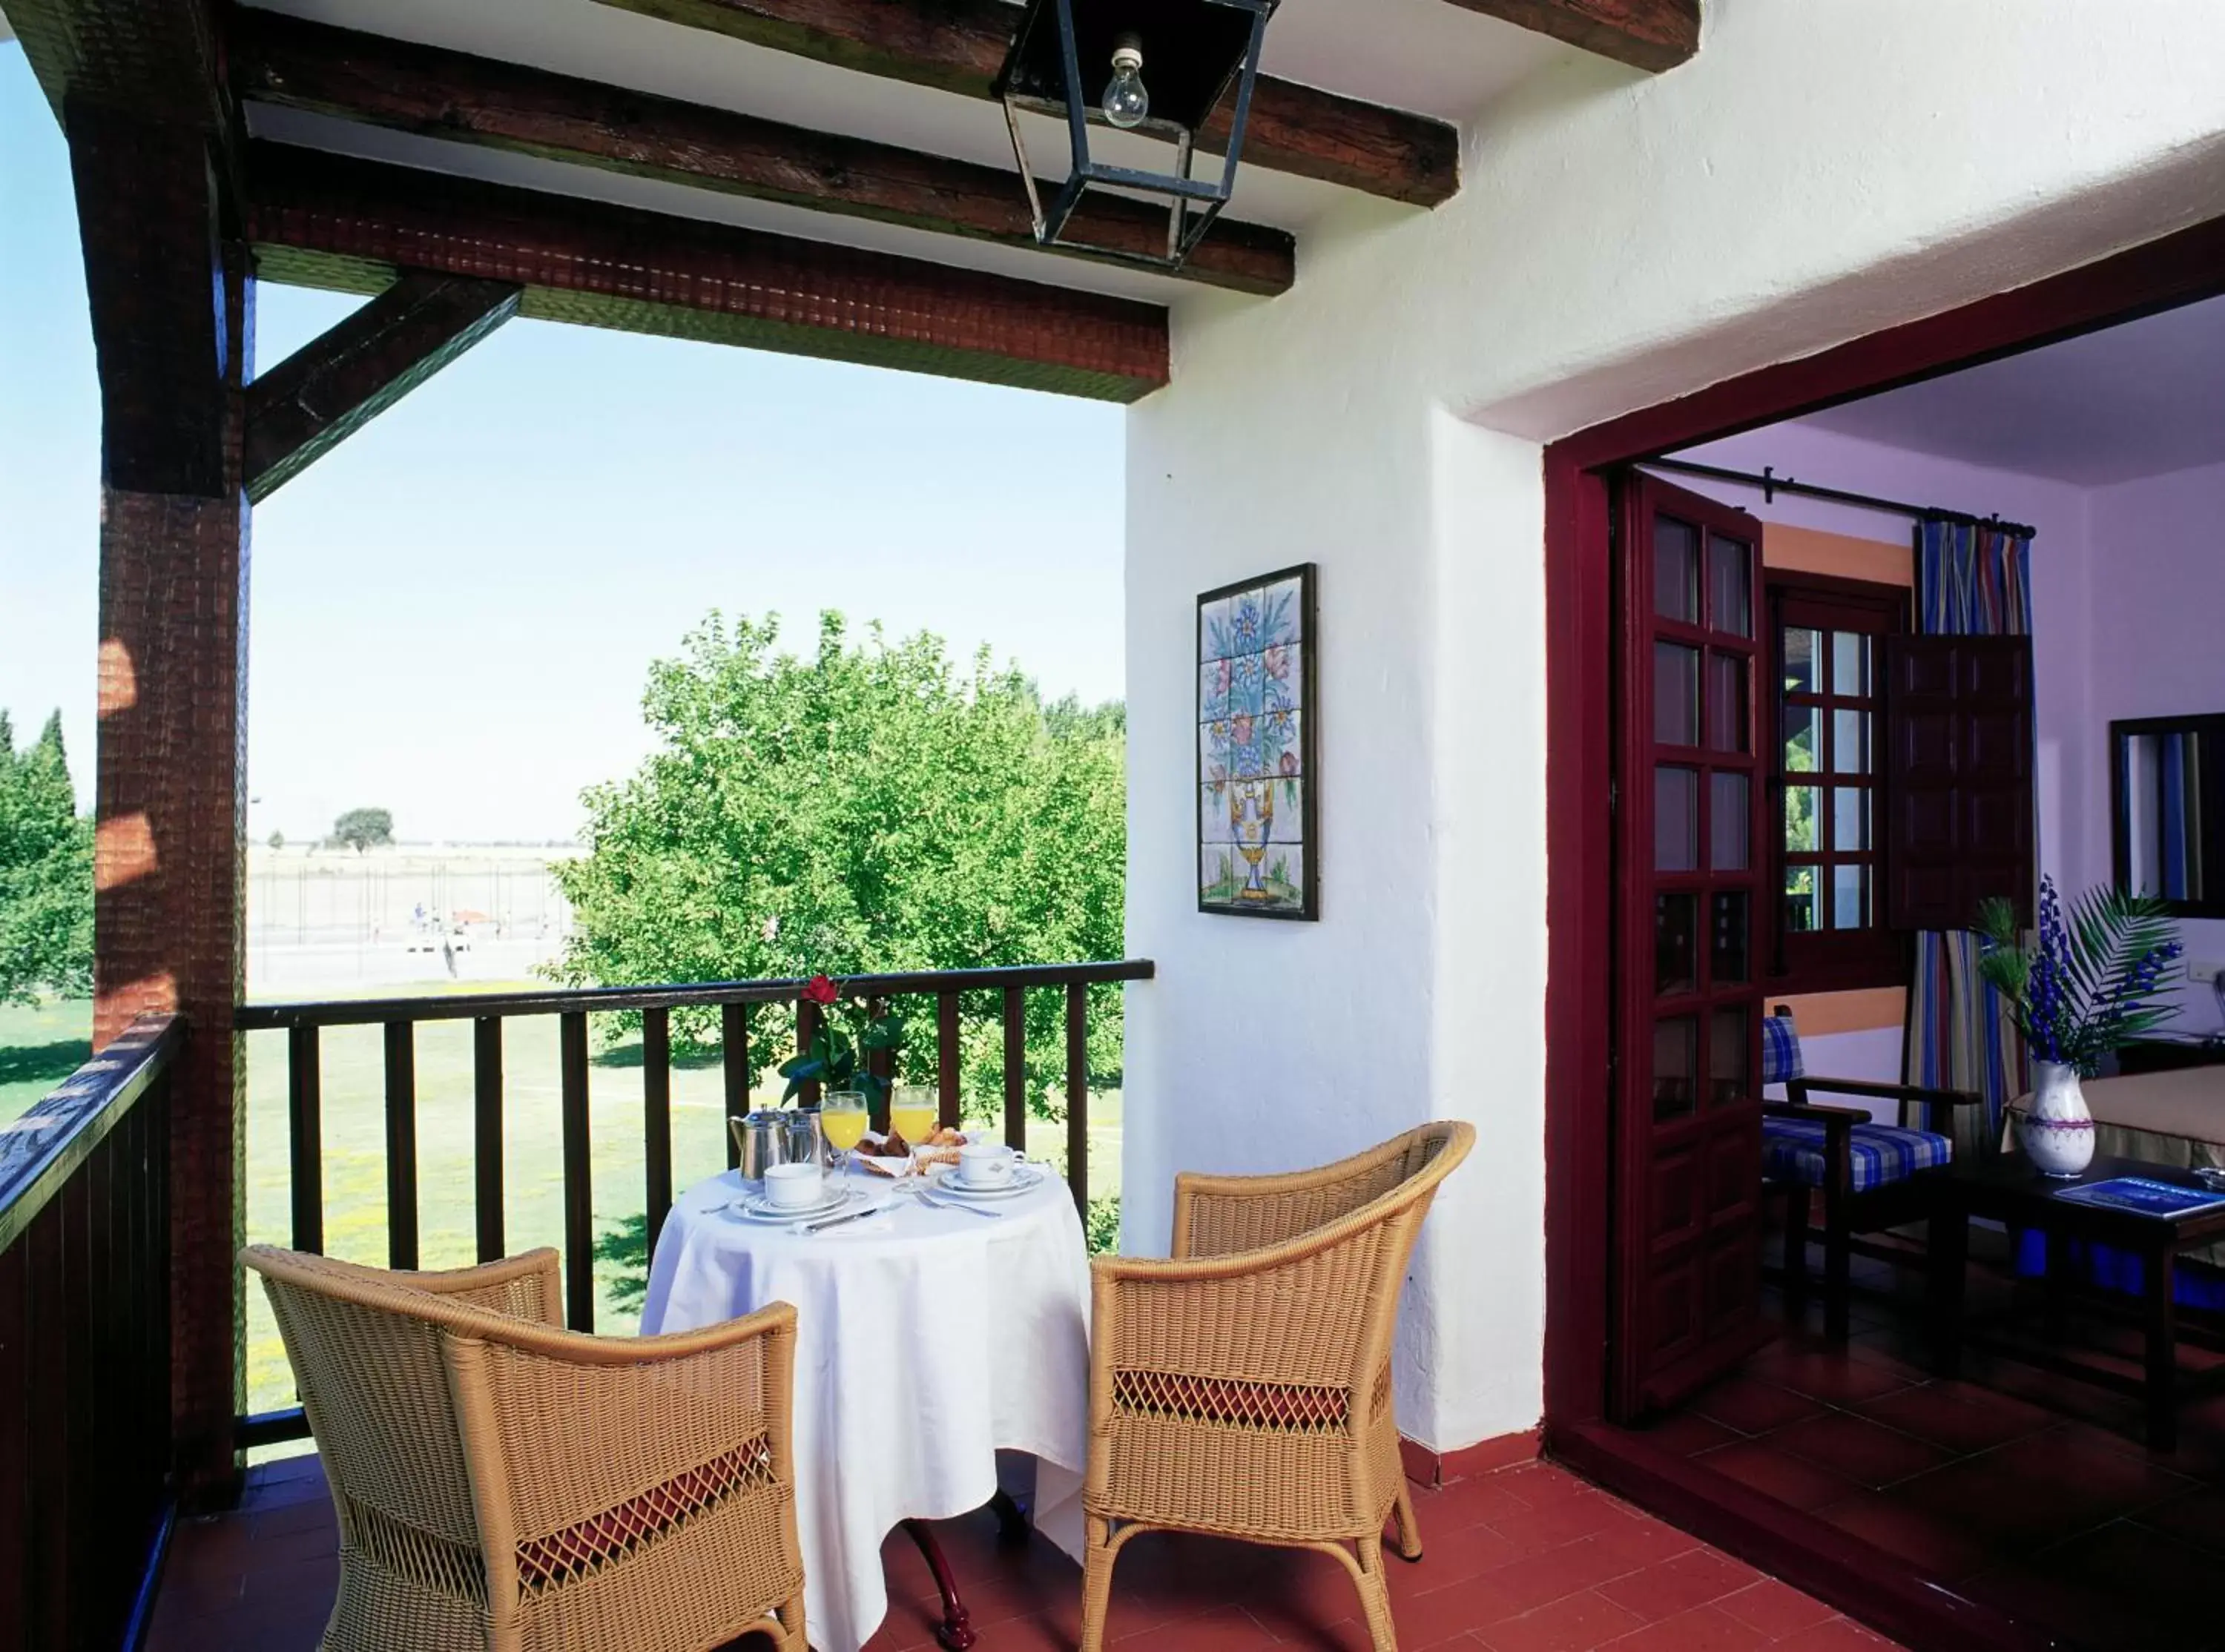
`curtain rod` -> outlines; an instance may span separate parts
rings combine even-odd
[[[2027,525],[2004,521],[1996,516],[1981,518],[1967,513],[1916,504],[1802,482],[1774,474],[1773,466],[1765,466],[1759,475],[1712,465],[1664,457],[1637,461],[1640,467],[1675,472],[1738,484],[1761,491],[1766,503],[1782,492],[1923,520],[1934,519],[1993,529],[2018,537],[2036,537],[2036,529]]]

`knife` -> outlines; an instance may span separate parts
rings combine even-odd
[[[885,1206],[878,1205],[870,1205],[858,1210],[796,1225],[798,1231],[807,1233],[816,1233],[823,1230],[848,1222],[882,1213]]]
[[[993,1219],[1001,1218],[1003,1212],[946,1199],[928,1193],[923,1188],[915,1194],[919,1202],[938,1210],[961,1210],[972,1214]]]

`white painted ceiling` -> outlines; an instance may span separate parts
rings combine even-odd
[[[822,130],[838,131],[1011,170],[1013,158],[998,105],[842,69],[584,0],[249,0],[288,15],[523,64]],[[1195,288],[1159,275],[787,206],[252,104],[249,129],[257,136],[472,177],[565,193],[1162,302]],[[1546,38],[1439,0],[1284,0],[1267,31],[1264,70],[1365,100],[1454,120],[1472,115],[1518,81],[1574,53]],[[1304,226],[1351,193],[1334,186],[1250,168],[1241,169],[1229,215],[1299,231],[1302,275]],[[1066,171],[1063,129],[1027,117],[1030,155],[1039,174],[1055,179]],[[1165,147],[1131,135],[1093,132],[1105,159],[1163,166]]]
[[[2216,298],[1810,415],[1801,422],[1892,446],[2088,487],[2225,461],[2225,300]]]

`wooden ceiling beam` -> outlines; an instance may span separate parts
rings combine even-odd
[[[858,72],[988,99],[1020,19],[1021,9],[1003,0],[599,0],[606,4]],[[1448,123],[1263,75],[1256,84],[1243,161],[1249,165],[1333,183],[1420,206],[1438,206],[1458,191],[1459,131]],[[1217,155],[1225,151],[1228,117],[1225,105],[1200,135],[1200,148]]]
[[[1664,71],[1690,59],[1699,49],[1701,0],[1452,0],[1452,3],[1649,72]]]
[[[523,291],[517,283],[404,270],[392,286],[245,386],[244,485],[250,500],[257,503],[495,331],[517,311]]]
[[[842,136],[819,132],[508,63],[309,22],[265,11],[236,14],[229,54],[233,94],[241,100],[305,110],[426,136],[837,213],[1035,250],[1030,215],[1020,182],[1011,172]],[[1179,273],[1189,279],[1262,295],[1286,291],[1295,278],[1294,239],[1284,231],[1221,218]],[[1089,197],[1072,221],[1072,232],[1090,243],[1138,257],[1164,254],[1168,214],[1144,201],[1099,193]]]
[[[1168,382],[1167,313],[1158,307],[934,263],[261,142],[249,145],[249,236],[263,279],[366,293],[383,291],[403,268],[484,278],[522,286],[518,314],[899,368],[1112,401],[1132,401]]]

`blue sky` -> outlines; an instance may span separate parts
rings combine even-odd
[[[349,807],[388,806],[405,839],[561,838],[576,828],[580,788],[627,772],[648,747],[637,706],[645,669],[711,610],[783,616],[788,639],[807,650],[824,606],[901,634],[931,629],[964,655],[983,642],[1057,693],[1105,699],[1122,693],[1123,414],[1114,407],[884,370],[550,324],[515,321],[257,508],[251,564],[250,763],[252,835],[317,833]],[[98,403],[65,149],[17,44],[0,45],[0,699],[22,737],[60,706],[82,795],[90,798],[96,626]],[[266,285],[259,295],[257,358],[268,367],[348,310],[352,299]]]

